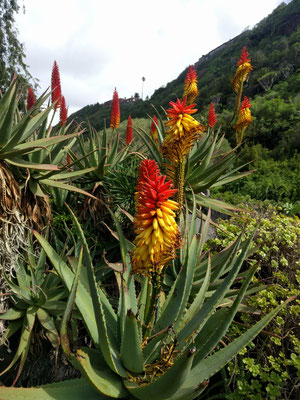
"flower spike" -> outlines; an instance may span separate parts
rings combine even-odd
[[[179,246],[180,242],[178,228],[175,219],[175,213],[178,209],[178,202],[168,199],[177,192],[177,189],[172,189],[172,181],[166,181],[166,176],[161,176],[156,162],[152,160],[143,160],[140,166],[139,177],[136,196],[137,206],[137,211],[134,220],[135,232],[137,235],[134,241],[135,246],[131,258],[133,273],[139,273],[150,276],[154,273],[160,273],[167,262],[175,257],[175,249]]]
[[[166,133],[165,139],[161,147],[162,152],[169,161],[175,164],[178,164],[188,152],[193,145],[195,141],[203,132],[203,128],[200,123],[191,116],[199,110],[193,108],[196,104],[186,105],[187,100],[186,98],[181,102],[178,98],[176,103],[170,101],[171,108],[166,110],[169,119],[165,124],[170,128]]]
[[[27,111],[29,111],[34,104],[35,102],[35,98],[34,93],[32,87],[29,87],[28,91],[27,100]]]
[[[152,123],[151,125],[150,132],[155,142],[158,143],[158,135],[157,128],[158,120],[156,114],[155,116],[154,114]]]
[[[52,104],[54,104],[54,108],[56,109],[60,107],[61,103],[61,91],[60,76],[58,66],[55,60],[53,65],[51,81],[52,99]]]
[[[247,47],[243,47],[240,58],[237,64],[238,68],[237,69],[234,77],[232,81],[232,85],[235,93],[238,94],[238,93],[242,86],[244,82],[248,80],[250,72],[251,72],[253,68],[251,64],[251,60],[248,52],[246,48]]]
[[[64,96],[62,96],[61,99],[60,117],[60,125],[63,126],[66,124],[67,120],[67,110]]]
[[[236,140],[239,145],[242,142],[243,136],[245,130],[249,125],[252,122],[253,118],[251,115],[251,111],[250,110],[251,104],[247,96],[245,96],[243,101],[241,105],[238,117],[238,120],[234,128],[236,131]]]
[[[112,104],[111,108],[111,112],[110,127],[114,129],[115,129],[119,126],[120,120],[120,114],[119,99],[117,90],[115,88],[113,96]]]
[[[187,104],[189,104],[193,103],[199,94],[197,86],[197,74],[195,70],[194,66],[190,66],[185,79],[184,84],[184,89],[183,98],[187,97]]]
[[[133,138],[133,128],[131,116],[129,114],[128,118],[126,134],[126,145],[129,145],[131,142]]]
[[[211,102],[209,111],[208,116],[208,124],[210,128],[213,128],[215,125],[217,121],[217,120],[216,116],[213,102]]]

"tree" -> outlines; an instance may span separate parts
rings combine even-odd
[[[29,81],[32,77],[28,70],[28,66],[24,62],[25,57],[24,46],[18,39],[18,31],[15,25],[14,15],[19,12],[20,8],[17,0],[0,0],[0,87],[1,91],[5,91],[9,85],[9,84],[15,72],[22,77],[25,81]]]

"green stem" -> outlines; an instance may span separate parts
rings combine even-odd
[[[185,165],[185,158],[183,158],[179,163],[176,169],[174,187],[179,190],[178,191],[176,196],[176,200],[179,204],[178,215],[180,215],[183,206],[184,190],[184,185]]]
[[[155,316],[158,304],[159,297],[161,289],[162,279],[161,274],[155,272],[152,277],[149,281],[148,285],[152,286],[148,288],[148,297],[145,311],[144,326],[144,332],[143,337],[145,338],[150,336],[152,331],[152,325],[155,319]]]

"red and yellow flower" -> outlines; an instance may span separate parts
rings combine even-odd
[[[250,110],[251,104],[247,96],[245,96],[243,100],[239,111],[238,120],[234,128],[236,132],[236,139],[238,144],[242,142],[243,134],[245,130],[249,125],[252,122],[253,118]]]
[[[232,81],[232,85],[235,93],[238,93],[242,86],[245,81],[248,80],[249,75],[253,68],[251,64],[251,61],[250,56],[245,46],[244,46],[242,50],[240,58],[237,64],[238,68],[237,69],[234,77]]]
[[[197,74],[195,70],[194,66],[190,66],[185,79],[184,84],[184,89],[183,98],[187,97],[187,104],[189,104],[193,103],[199,94],[197,84]]]
[[[120,120],[120,114],[119,99],[117,90],[115,89],[113,95],[111,110],[110,127],[114,129],[115,129],[119,126]]]
[[[132,272],[144,274],[150,276],[154,273],[160,273],[167,262],[175,257],[175,250],[179,245],[180,241],[178,228],[175,219],[175,213],[178,209],[178,203],[170,199],[178,190],[172,188],[173,185],[171,181],[166,181],[166,176],[161,176],[156,161],[145,160],[141,163],[136,195],[136,215],[134,219],[135,232],[137,235],[134,241],[135,246],[131,256],[132,268]]]
[[[162,152],[167,159],[175,165],[182,161],[183,157],[187,154],[197,138],[203,134],[203,128],[200,123],[191,116],[199,110],[193,108],[196,104],[186,105],[187,100],[186,98],[181,102],[178,98],[176,103],[170,101],[171,108],[166,110],[169,119],[165,124],[169,128],[167,132],[163,143],[161,147]]]

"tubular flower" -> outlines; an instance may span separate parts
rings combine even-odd
[[[151,134],[155,142],[158,142],[158,135],[157,128],[158,120],[156,114],[155,116],[154,114],[153,119],[150,130],[151,132]]]
[[[169,119],[165,124],[170,128],[167,132],[163,143],[161,147],[162,152],[170,162],[177,164],[182,160],[185,154],[187,154],[189,150],[193,145],[195,141],[203,132],[203,128],[199,122],[194,119],[191,115],[197,112],[197,109],[192,109],[196,104],[186,105],[186,98],[181,102],[178,98],[176,103],[170,101],[171,108],[166,111]]]
[[[127,124],[126,137],[126,145],[129,145],[131,142],[133,138],[133,128],[131,116],[129,115]]]
[[[241,105],[238,117],[238,120],[234,128],[236,131],[236,139],[238,144],[242,142],[243,134],[245,130],[252,121],[254,119],[252,118],[250,109],[251,105],[247,96],[245,96],[243,101]]]
[[[58,66],[56,62],[55,60],[53,65],[51,81],[52,99],[52,104],[54,104],[55,102],[54,108],[56,109],[60,107],[61,103],[61,91],[60,76]]]
[[[60,125],[63,126],[66,124],[67,120],[67,110],[64,96],[62,96],[61,99],[60,117]]]
[[[238,93],[241,86],[247,79],[248,81],[249,74],[252,70],[253,68],[251,64],[251,60],[248,52],[245,46],[244,46],[242,50],[240,58],[237,64],[238,68],[237,69],[234,77],[232,81],[232,85],[235,93]]]
[[[34,93],[32,87],[29,87],[27,97],[27,111],[29,111],[34,104],[35,102],[35,98]]]
[[[110,128],[116,129],[119,125],[120,121],[120,114],[119,99],[118,94],[116,89],[116,87],[114,91],[111,109]]]
[[[149,180],[154,180],[156,175],[160,173],[158,164],[155,160],[151,160],[147,159],[142,161],[139,167],[139,175],[138,177],[135,198],[136,212],[138,209],[139,204],[139,200],[143,195],[143,191],[145,187],[146,182]]]
[[[183,98],[187,97],[187,104],[189,104],[193,103],[199,94],[197,86],[197,74],[194,68],[194,66],[190,66],[185,79],[184,84],[184,89]]]
[[[172,181],[166,181],[166,176],[160,175],[156,162],[145,160],[141,162],[139,181],[137,187],[137,194],[136,199],[138,199],[137,210],[134,220],[135,232],[137,235],[134,241],[135,246],[133,250],[131,260],[133,273],[139,273],[151,276],[152,273],[160,273],[165,264],[170,260],[175,257],[175,250],[179,245],[180,241],[178,228],[175,219],[175,212],[178,208],[178,202],[168,199],[176,193],[177,189],[171,189],[172,185]]]
[[[217,120],[214,107],[213,102],[211,102],[209,111],[208,116],[208,126],[209,124],[210,128],[213,128],[214,127],[217,121]]]

